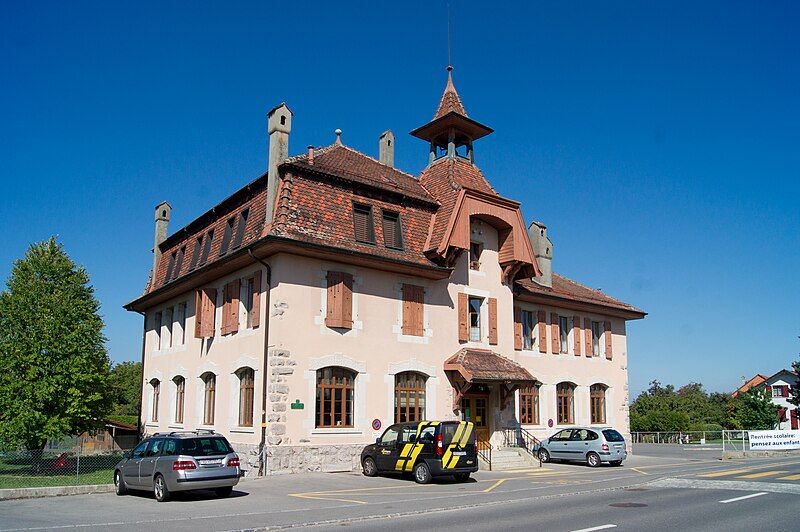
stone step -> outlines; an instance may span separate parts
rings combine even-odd
[[[501,448],[492,450],[491,461],[491,466],[492,470],[504,470],[523,469],[534,465],[538,465],[538,460],[529,453],[522,449],[516,448]],[[479,468],[486,470],[490,467],[483,459],[479,459]]]

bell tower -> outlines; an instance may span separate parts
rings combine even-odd
[[[411,135],[429,142],[430,146],[429,159],[429,165],[439,158],[463,158],[474,164],[474,157],[473,142],[478,139],[493,132],[492,129],[468,117],[464,107],[453,83],[452,75],[453,67],[447,66],[447,82],[439,105],[432,120],[427,124],[412,131]]]

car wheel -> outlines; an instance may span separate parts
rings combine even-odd
[[[159,474],[155,477],[154,482],[154,493],[155,499],[159,502],[164,502],[168,500],[170,496],[169,491],[163,476]]]
[[[120,471],[115,471],[114,476],[115,491],[117,495],[121,496],[126,494],[128,490],[123,479]]]
[[[588,453],[586,458],[587,464],[590,467],[598,467],[601,463],[599,455],[596,454],[598,453],[591,452],[589,453]]]
[[[432,480],[432,476],[428,467],[424,462],[419,462],[414,468],[413,472],[415,481],[420,484],[428,484]]]
[[[617,467],[615,466],[620,466],[622,465],[622,461],[620,460],[615,460],[610,462],[611,465]]]
[[[546,449],[540,449],[538,455],[539,459],[542,463],[546,463],[550,462],[551,459],[550,454]]]
[[[233,487],[230,486],[226,487],[216,488],[215,491],[217,497],[221,498],[225,498],[231,495],[232,491],[233,491]]]
[[[470,477],[470,473],[466,472],[462,473],[456,473],[454,476],[457,482],[463,482],[467,481]]]
[[[372,477],[376,476],[378,471],[376,464],[373,458],[368,457],[363,460],[362,467],[362,471],[365,476]]]

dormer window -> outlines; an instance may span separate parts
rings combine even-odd
[[[182,246],[177,253],[177,256],[175,262],[174,268],[172,274],[172,280],[177,279],[180,273],[185,253],[186,246]]]
[[[232,249],[236,249],[241,245],[246,227],[247,222],[249,214],[249,209],[244,209],[240,214],[235,236],[232,245]]]
[[[480,270],[480,260],[483,249],[483,244],[479,242],[471,242],[470,245],[469,264],[470,269],[476,271]]]
[[[198,267],[203,266],[206,262],[210,252],[213,241],[214,234],[214,230],[212,228],[206,235],[203,245],[202,251],[199,258]]]
[[[354,232],[355,240],[360,243],[375,244],[375,236],[374,225],[371,206],[357,203],[353,205],[353,214]]]
[[[235,217],[230,217],[227,222],[224,229],[223,238],[220,248],[219,256],[222,256],[226,254],[231,241],[234,226],[235,222]]]
[[[382,226],[384,238],[385,247],[399,250],[403,250],[402,227],[399,213],[388,211],[382,211]]]

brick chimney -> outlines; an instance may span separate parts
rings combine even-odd
[[[292,112],[285,103],[281,104],[269,111],[267,120],[269,141],[268,166],[267,199],[265,224],[270,225],[274,214],[279,179],[278,174],[278,166],[288,158],[288,151],[289,135],[291,130]]]
[[[168,226],[171,214],[171,207],[168,202],[164,201],[156,206],[155,211],[155,231],[153,253],[153,266],[151,278],[151,282],[155,279],[155,274],[158,263],[161,256],[160,244],[166,240],[168,233]]]
[[[552,242],[548,236],[546,226],[541,222],[534,221],[530,225],[528,231],[529,237],[537,264],[542,273],[541,277],[534,277],[533,280],[543,286],[552,287],[552,268],[553,246]]]
[[[391,130],[387,130],[379,136],[379,160],[382,164],[393,167],[394,165],[394,136]]]

